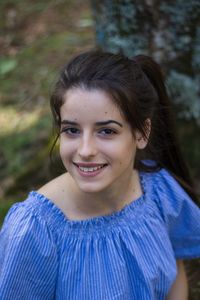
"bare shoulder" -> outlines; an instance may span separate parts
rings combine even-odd
[[[39,188],[37,192],[43,195],[47,198],[53,202],[57,205],[60,206],[59,203],[68,197],[70,189],[69,190],[70,182],[70,177],[68,173],[65,173],[57,177],[41,187],[42,188]]]
[[[72,212],[74,208],[73,204],[74,194],[74,185],[72,177],[68,173],[64,173],[64,174],[52,180],[40,188],[37,192],[43,195],[56,205],[64,214],[67,218],[72,217],[73,219],[73,215]]]

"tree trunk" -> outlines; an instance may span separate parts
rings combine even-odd
[[[152,56],[157,62],[161,64],[166,73],[167,83],[170,93],[174,102],[178,107],[179,116],[188,119],[194,118],[200,121],[200,1],[196,0],[192,0],[188,1],[184,0],[165,0],[161,1],[155,0],[107,0],[97,1],[91,0],[93,14],[96,26],[96,45],[105,51],[116,53],[120,52],[130,57],[139,54],[146,54]]]

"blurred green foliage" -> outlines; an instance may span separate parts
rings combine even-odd
[[[0,77],[3,77],[4,76],[11,71],[17,66],[17,60],[15,59],[7,59],[3,58],[5,59],[0,59]]]
[[[20,201],[24,199],[29,191],[37,188],[60,172],[58,166],[53,172],[49,162],[49,153],[53,139],[52,130],[52,120],[49,107],[49,97],[52,85],[56,79],[58,70],[64,65],[73,54],[94,47],[94,32],[88,1],[73,0],[37,1],[33,0],[23,1],[0,1],[0,52],[1,56],[0,63],[0,79],[1,85],[0,96],[0,201],[1,221],[12,201]]]

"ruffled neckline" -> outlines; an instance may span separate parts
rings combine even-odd
[[[35,201],[39,201],[43,203],[43,204],[40,208],[43,214],[47,215],[47,209],[52,216],[49,216],[49,220],[59,227],[62,223],[66,224],[69,228],[74,229],[78,229],[82,228],[83,229],[96,228],[101,227],[99,228],[111,226],[118,225],[123,223],[127,224],[127,220],[130,220],[130,214],[134,220],[134,216],[138,215],[146,201],[147,189],[146,181],[142,172],[139,173],[141,188],[142,186],[142,195],[138,198],[127,204],[121,209],[110,214],[99,216],[97,216],[81,220],[73,220],[69,219],[59,207],[53,202],[42,194],[36,191],[31,191],[28,198]]]

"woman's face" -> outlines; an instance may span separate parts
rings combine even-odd
[[[65,167],[75,182],[79,190],[89,193],[103,192],[115,186],[120,186],[120,183],[126,179],[128,180],[132,174],[136,150],[139,145],[138,136],[133,136],[130,126],[126,121],[121,113],[108,94],[99,90],[89,90],[82,88],[72,88],[66,92],[64,102],[60,110],[61,118],[60,151],[61,158]]]

